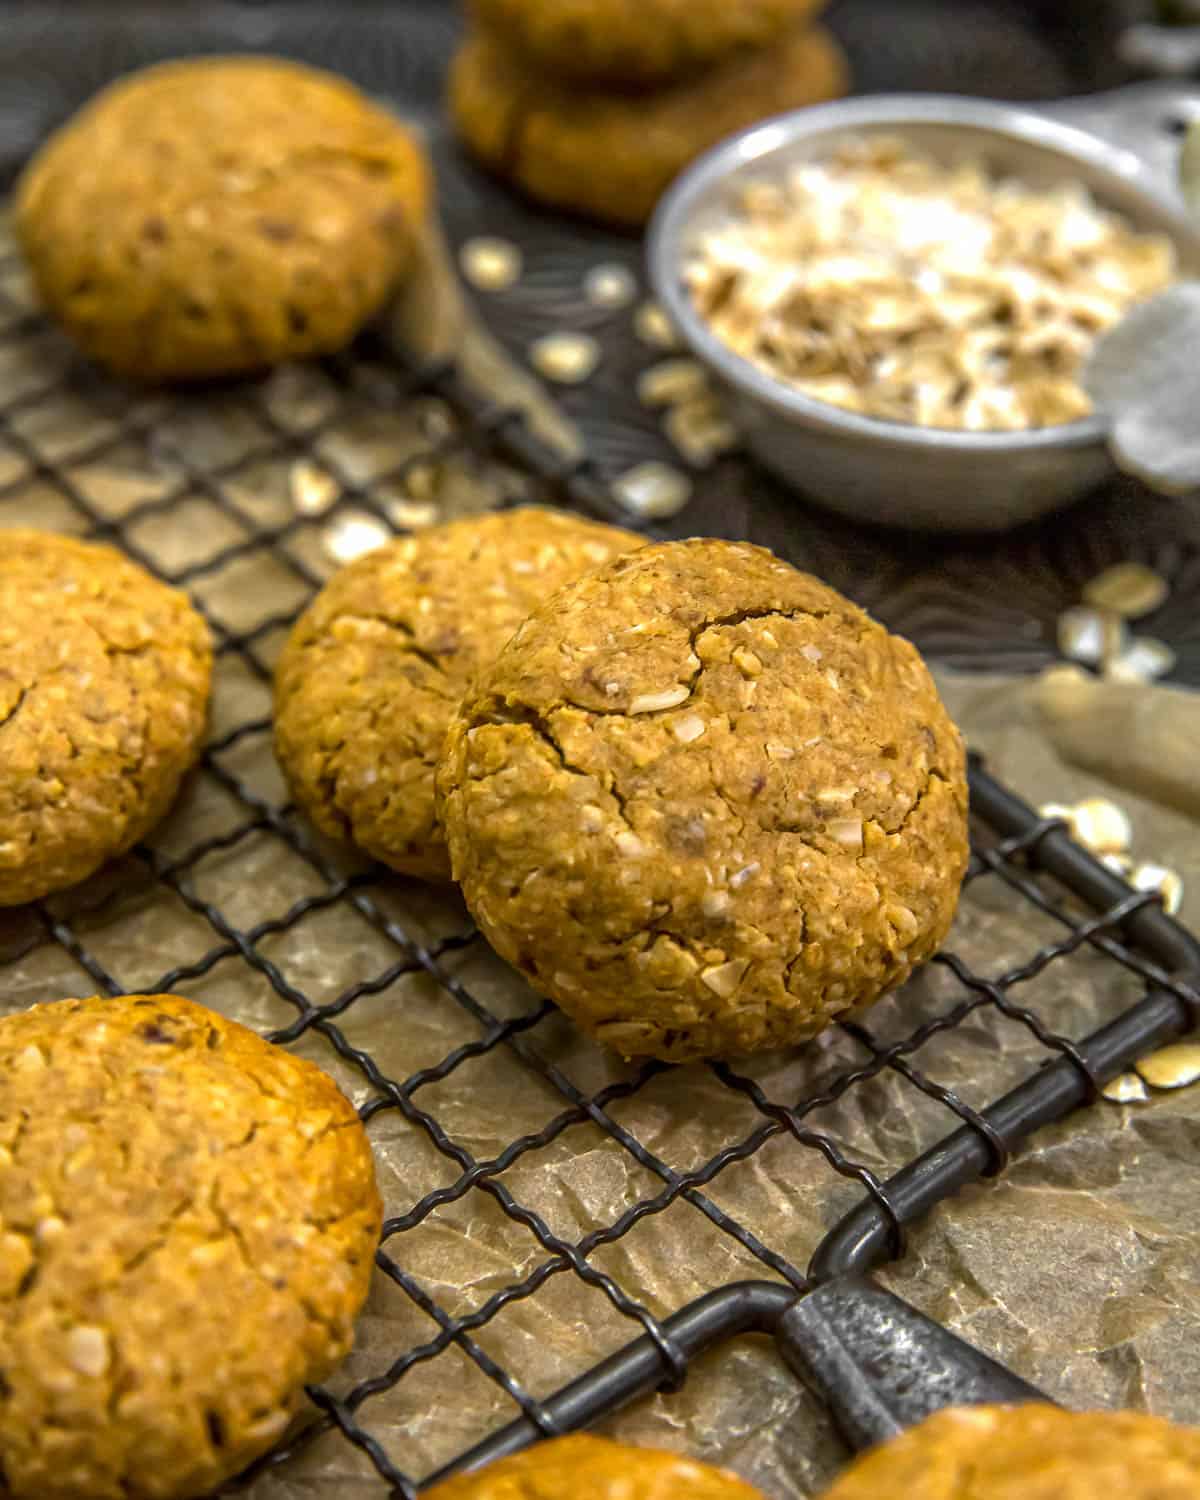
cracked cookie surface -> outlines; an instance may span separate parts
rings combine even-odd
[[[789,31],[797,28],[820,8],[820,0],[710,0],[553,0],[472,0],[473,14],[550,75],[617,88],[656,85],[728,60],[739,52],[770,47]]]
[[[139,840],[167,813],[184,774],[196,757],[205,727],[211,672],[211,650],[207,627],[183,594],[159,582],[114,549],[48,533],[16,530],[0,532],[0,906],[17,905],[77,883]]]
[[[650,1055],[674,1061],[763,1050],[809,1038],[836,1017],[870,1003],[933,953],[951,924],[967,859],[964,747],[917,652],[827,586],[748,544],[695,540],[648,546],[567,587],[524,623],[465,700],[448,734],[438,780],[453,869],[479,925],[498,952],[594,1036],[628,1056]]]
[[[458,129],[470,149],[487,165],[539,200],[629,228],[644,225],[667,186],[693,159],[731,133],[777,113],[841,96],[848,85],[847,65],[835,40],[823,28],[793,29],[764,51],[740,56],[694,78],[685,79],[650,95],[626,94],[555,81],[540,76],[492,30],[479,27],[465,39],[451,66],[449,104]]]
[[[303,1384],[326,1377],[351,1347],[353,1320],[366,1297],[381,1213],[370,1149],[355,1110],[323,1072],[197,1004],[172,996],[60,1001],[0,1020],[0,1457],[5,1493],[19,1500],[157,1500],[204,1493],[276,1443],[303,1402]]]
[[[381,307],[408,263],[430,197],[430,172],[423,150],[399,122],[337,76],[282,60],[246,57],[173,62],[144,70],[105,89],[47,142],[24,172],[16,191],[16,228],[42,302],[91,357],[130,378],[151,381],[212,377],[256,370],[282,360],[338,350]]]
[[[434,775],[443,738],[462,694],[526,616],[558,588],[644,541],[636,534],[550,510],[526,507],[459,520],[389,544],[348,565],[335,575],[296,624],[280,658],[275,685],[275,747],[295,800],[325,835],[351,841],[394,869],[428,879],[449,880],[449,861],[435,803]]]
[[[634,1447],[587,1434],[578,1434],[541,1443],[515,1456],[495,1462],[480,1471],[453,1478],[429,1491],[429,1500],[575,1500],[585,1494],[589,1500],[733,1500],[761,1500],[760,1492],[731,1472],[666,1451]]]
[[[862,1457],[822,1500],[874,1500],[883,1495],[905,1496],[905,1500],[1094,1500],[1103,1495],[1126,1500],[1192,1500],[1200,1491],[1200,1429],[1179,1427],[1139,1411],[1072,1413],[1048,1406],[962,1408],[938,1413],[888,1444]]]

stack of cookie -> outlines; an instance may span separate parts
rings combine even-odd
[[[819,0],[540,0],[472,0],[473,27],[454,62],[450,85],[450,107],[464,140],[482,161],[547,203],[634,228],[645,223],[667,185],[692,159],[729,134],[774,114],[841,96],[849,85],[845,59],[830,33],[812,23]]]

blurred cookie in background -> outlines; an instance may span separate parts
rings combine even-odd
[[[467,37],[453,64],[450,83],[450,108],[463,140],[482,162],[541,201],[614,224],[635,228],[645,224],[666,187],[690,162],[726,136],[777,113],[842,96],[849,87],[849,72],[838,42],[823,28],[793,27],[760,51],[741,51],[725,63],[652,92],[634,93],[580,86],[564,78],[532,70],[523,54],[496,30],[478,27]]]
[[[494,31],[545,74],[618,89],[654,86],[689,75],[733,58],[738,52],[767,49],[823,9],[823,0],[665,0],[540,0],[472,0],[471,11],[480,24]]]
[[[153,382],[234,375],[342,347],[381,308],[411,260],[431,194],[430,170],[422,148],[401,123],[333,74],[277,59],[240,57],[171,62],[136,73],[105,89],[50,138],[26,168],[16,190],[16,229],[41,300],[89,356],[123,376]]]

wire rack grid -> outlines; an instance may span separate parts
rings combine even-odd
[[[660,1298],[645,1295],[629,1245],[647,1222],[665,1222],[672,1243],[702,1220],[737,1274],[756,1274],[801,1292],[810,1284],[800,1265],[830,1223],[857,1206],[896,1254],[913,1207],[896,1201],[888,1179],[957,1126],[981,1147],[983,1171],[1002,1170],[1014,1135],[991,1122],[988,1103],[1041,1065],[1061,1061],[1091,1095],[1122,1059],[1090,1062],[1084,1039],[1097,1024],[1127,1014],[1149,986],[1166,989],[1180,1030],[1198,1001],[1189,984],[1123,940],[1153,904],[1092,864],[1094,911],[1033,870],[1039,849],[1066,841],[1060,827],[1021,813],[1017,828],[981,827],[966,882],[1023,934],[1024,952],[992,954],[969,918],[956,950],[940,954],[923,996],[835,1029],[807,1060],[689,1070],[688,1092],[670,1092],[676,1071],[653,1062],[624,1068],[575,1039],[551,1005],[498,980],[463,909],[316,841],[287,804],[269,763],[269,690],[273,653],[298,610],[330,570],[319,537],[348,516],[396,527],[396,497],[422,468],[455,466],[474,504],[560,500],[604,512],[604,492],[586,463],[565,465],[540,448],[514,413],[478,402],[448,366],[415,368],[378,343],[304,374],[306,412],[281,419],[270,381],[196,397],[147,397],[116,388],[78,362],[33,309],[11,248],[0,253],[0,526],[28,520],[114,543],[158,576],[187,589],[213,629],[221,679],[213,732],[182,808],[148,845],[75,892],[0,916],[0,1009],[62,993],[187,992],[217,1005],[236,977],[264,1034],[323,1062],[353,1094],[372,1139],[402,1137],[413,1180],[388,1166],[379,1275],[408,1315],[389,1314],[341,1382],[313,1391],[311,1424],[256,1471],[296,1461],[297,1449],[343,1434],[382,1489],[409,1497],[483,1430],[451,1431],[440,1450],[405,1451],[402,1417],[379,1425],[372,1414],[403,1389],[417,1410],[428,1398],[421,1377],[451,1359],[488,1387],[487,1421],[515,1415],[543,1435],[561,1429],[549,1391],[635,1334],[652,1341],[662,1387],[682,1385],[690,1365]],[[498,1239],[521,1247],[470,1304],[459,1303],[413,1247],[436,1216],[464,1205],[493,1218]],[[535,1349],[491,1337],[506,1314],[566,1286],[566,1298],[605,1308],[596,1343],[547,1366]],[[621,1188],[573,1228],[527,1167],[573,1154],[581,1135],[621,1172]],[[780,1235],[779,1220],[729,1188],[774,1150],[787,1184],[819,1183],[805,1203],[823,1205],[806,1231]],[[479,1068],[498,1095],[500,1148],[480,1146],[456,1126],[454,1085]],[[1073,1034],[1028,993],[1050,975],[1060,998],[1099,963],[1111,982],[1102,1012],[1061,1010]],[[401,460],[366,471],[356,459],[355,433],[405,419],[418,438]],[[714,1121],[683,1151],[649,1124],[694,1094]],[[277,498],[300,463],[326,479],[331,501],[316,518]],[[983,1060],[972,1089],[939,1074],[938,1046],[946,1040]],[[282,856],[300,885],[267,882],[275,908],[261,911],[256,891],[264,848]],[[878,1118],[900,1099],[908,1122],[889,1155],[869,1146]],[[332,925],[364,935],[326,974],[320,935]],[[185,511],[201,512],[202,555],[180,556],[176,538]],[[439,1024],[424,1033],[407,989],[413,982]],[[157,921],[155,941],[128,938],[132,918]],[[379,1029],[380,1006],[396,1004],[394,1029]],[[374,1007],[370,1044],[356,1018]]]

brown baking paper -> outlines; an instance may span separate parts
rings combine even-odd
[[[1133,1405],[1200,1421],[1200,1210],[1195,1189],[1200,1089],[1163,1093],[1138,1106],[1100,1105],[1039,1136],[999,1182],[965,1192],[915,1229],[906,1260],[885,1278],[903,1294],[1068,1404]],[[470,927],[458,898],[378,871],[346,898],[262,933],[248,964],[204,911],[207,902],[244,932],[279,919],[364,863],[318,843],[300,853],[221,781],[222,769],[273,808],[285,800],[266,728],[246,734],[194,775],[152,846],[166,860],[257,820],[260,825],[186,869],[178,891],[153,881],[137,855],[50,906],[124,990],[152,987],[178,967],[175,989],[264,1032],[290,1024],[297,1014],[269,977],[323,1005]],[[237,513],[217,510],[200,490],[127,526],[125,540],[173,571],[199,563],[258,528],[295,523],[293,455],[277,453],[257,411],[292,433],[334,410],[338,394],[319,371],[291,367],[251,391],[168,398],[102,388],[56,393],[19,411],[12,428],[63,466],[87,503],[112,520],[180,485],[187,464],[210,467],[269,450],[228,483]],[[419,1478],[519,1412],[511,1396],[480,1366],[495,1360],[530,1396],[543,1397],[640,1332],[604,1292],[557,1265],[533,1295],[512,1300],[359,1408],[362,1425],[406,1473]],[[750,1157],[720,1170],[695,1202],[680,1197],[589,1257],[635,1303],[661,1316],[713,1287],[775,1272],[706,1215],[705,1204],[734,1217],[755,1240],[800,1267],[861,1190],[812,1150],[778,1133]],[[644,1165],[597,1123],[573,1123],[518,1156],[496,1180],[514,1202],[541,1215],[552,1234],[573,1244],[766,1123],[753,1101],[701,1066],[660,1072],[606,1112],[653,1155]],[[567,1107],[564,1095],[515,1054],[521,1046],[588,1098],[637,1071],[585,1042],[555,1013],[415,1090],[411,1102],[444,1130],[452,1151],[439,1150],[422,1124],[386,1107],[369,1121],[388,1216],[408,1215],[427,1194],[459,1183],[462,1160],[491,1161],[517,1138],[537,1135]],[[823,1412],[764,1341],[743,1339],[698,1362],[680,1394],[648,1398],[605,1430],[730,1465],[780,1500],[814,1495],[845,1459]],[[355,1352],[334,1388],[383,1374],[401,1353],[439,1338],[442,1320],[467,1316],[556,1258],[481,1185],[456,1193],[386,1245],[409,1285],[377,1273]],[[398,1082],[480,1038],[492,1021],[532,1016],[540,1001],[477,941],[404,972],[336,1017],[342,1036]],[[943,679],[951,710],[1000,775],[1034,801],[1070,802],[1107,784],[1058,758],[1024,682]],[[851,1159],[885,1178],[957,1124],[947,1111],[888,1072],[807,1117]],[[1023,1026],[980,1012],[957,1031],[934,1039],[914,1059],[930,1076],[982,1107],[1047,1057]],[[96,982],[32,910],[0,912],[0,1012],[96,989]],[[1015,996],[1055,1028],[1079,1037],[1135,999],[1138,987],[1109,961],[1089,954],[1053,964]],[[1060,932],[991,878],[971,887],[951,941],[980,975],[998,975]],[[229,631],[243,631],[304,599],[304,585],[269,550],[252,548],[234,562],[192,576],[192,592]],[[361,1500],[386,1492],[365,1455],[331,1432],[249,1487],[254,1500]],[[360,482],[422,447],[431,404],[425,398],[389,413],[347,417],[320,438],[319,451]],[[54,480],[32,472],[19,447],[0,439],[0,525],[35,524],[82,533],[89,525]],[[1200,920],[1200,863],[1194,825],[1180,813],[1122,789],[1140,855],[1175,866],[1189,886],[1184,915]],[[801,1050],[738,1065],[774,1102],[795,1102],[865,1055],[838,1031]],[[866,1018],[878,1038],[894,1040],[961,997],[949,971],[932,967]],[[493,505],[517,480],[499,465],[462,458],[440,464],[435,489],[445,516]],[[269,687],[230,652],[220,656],[212,738],[269,716]],[[1,344],[0,391],[33,391],[67,365],[66,345],[50,332]],[[360,1106],[380,1097],[365,1075],[311,1028],[293,1046],[328,1069]],[[328,517],[302,518],[282,547],[325,577]],[[146,429],[145,441],[118,440],[115,422],[132,414]],[[272,631],[254,649],[269,666],[282,638]],[[1160,712],[1159,690],[1137,689],[1148,715]],[[493,365],[494,390],[510,394],[504,360]],[[199,975],[187,970],[213,949],[224,955]],[[28,295],[11,272],[5,289]]]

